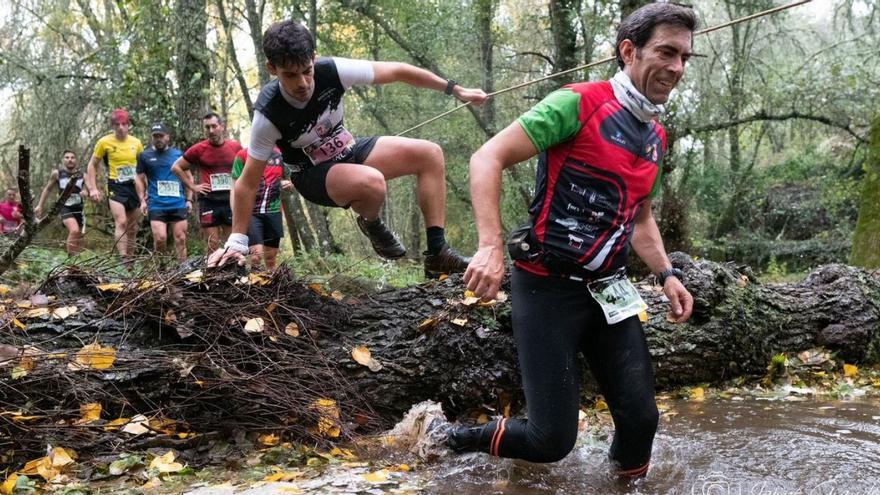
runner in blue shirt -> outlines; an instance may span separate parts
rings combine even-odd
[[[185,190],[179,180],[171,171],[171,166],[182,154],[181,150],[169,146],[170,138],[168,130],[162,123],[156,123],[151,126],[152,146],[139,154],[137,158],[137,177],[136,186],[140,200],[140,207],[143,213],[149,213],[155,252],[165,252],[167,236],[167,226],[171,224],[177,258],[182,261],[187,257],[186,238],[187,218],[192,208],[191,192]]]

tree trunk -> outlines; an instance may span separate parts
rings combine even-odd
[[[875,118],[871,127],[870,141],[862,187],[859,214],[853,237],[853,246],[850,261],[853,265],[869,268],[880,268],[880,114]]]
[[[397,290],[344,298],[301,286],[285,269],[274,272],[268,284],[242,282],[238,273],[213,271],[194,282],[184,278],[193,265],[157,278],[163,282],[143,289],[143,279],[134,279],[126,291],[108,294],[94,289],[100,276],[73,269],[46,282],[41,289],[59,298],[52,305],[76,305],[80,312],[62,321],[16,315],[27,327],[0,331],[0,367],[23,369],[25,358],[31,362],[23,377],[5,371],[0,374],[5,409],[40,416],[31,422],[0,421],[0,448],[33,451],[44,449],[48,438],[76,448],[93,448],[110,436],[101,429],[48,428],[59,420],[75,418],[81,403],[102,402],[105,418],[155,413],[186,423],[198,431],[286,426],[292,434],[305,435],[304,428],[315,420],[314,401],[321,397],[337,401],[343,428],[371,431],[389,425],[414,403],[427,399],[440,400],[451,416],[512,400],[514,412],[522,403],[516,351],[510,329],[510,301],[486,308],[464,300],[460,276]],[[646,281],[636,284],[650,308],[645,326],[659,389],[716,381],[743,375],[764,375],[770,356],[824,346],[849,363],[880,359],[880,274],[841,265],[829,265],[816,270],[799,283],[762,285],[728,265],[693,260],[682,253],[673,253],[670,260],[685,272],[687,286],[695,296],[694,314],[687,325],[668,324],[662,293]],[[105,370],[70,370],[84,343],[96,342],[115,348],[115,362]],[[262,316],[265,326],[251,334],[243,329],[245,320]],[[354,361],[369,351],[365,366]]]
[[[554,58],[553,73],[559,72],[573,68],[577,65],[576,48],[577,32],[575,25],[577,19],[575,1],[571,0],[550,0],[549,5],[550,20],[554,43]],[[576,78],[573,73],[553,79],[553,84],[560,86],[572,82]]]
[[[177,125],[175,134],[177,142],[186,147],[198,141],[202,135],[201,118],[208,110],[208,97],[210,85],[210,72],[208,66],[209,55],[206,42],[206,29],[207,23],[206,0],[177,0],[175,19],[178,25],[176,30],[177,36],[176,50],[177,58],[175,70],[177,75],[179,90],[177,97],[176,121]]]

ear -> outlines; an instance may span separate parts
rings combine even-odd
[[[625,65],[628,66],[632,64],[635,57],[635,53],[636,49],[634,43],[629,39],[625,39],[619,43],[619,49],[620,53]]]
[[[277,76],[277,70],[274,65],[270,62],[267,61],[266,64],[267,69],[269,73],[273,76]]]

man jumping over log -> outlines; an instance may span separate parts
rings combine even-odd
[[[487,98],[483,90],[463,88],[428,71],[404,63],[357,60],[333,57],[316,58],[313,35],[300,23],[290,20],[273,24],[265,33],[263,44],[268,70],[276,79],[264,86],[255,105],[248,156],[241,177],[236,183],[234,193],[233,231],[223,250],[216,251],[209,259],[209,267],[233,258],[242,262],[248,251],[247,225],[262,171],[275,146],[281,148],[285,165],[291,168],[294,187],[308,200],[324,206],[350,208],[358,214],[357,225],[370,240],[373,248],[382,258],[395,259],[405,255],[406,249],[381,220],[379,214],[386,195],[386,180],[408,175],[416,175],[418,201],[427,229],[426,275],[464,271],[469,260],[450,248],[445,239],[445,169],[443,153],[439,146],[430,141],[390,136],[354,138],[344,125],[342,99],[344,93],[352,86],[401,82],[446,93],[462,101],[480,104]]]
[[[539,154],[537,192],[529,210],[530,224],[514,232],[507,244],[516,265],[512,274],[512,319],[529,419],[502,419],[477,427],[455,427],[448,431],[447,443],[455,452],[477,451],[535,462],[555,462],[566,456],[576,443],[580,374],[576,354],[583,353],[609,406],[616,430],[609,457],[622,477],[642,477],[647,471],[658,420],[651,362],[640,318],[646,307],[624,272],[630,246],[658,277],[671,306],[670,318],[680,324],[690,317],[693,299],[681,282],[682,273],[670,265],[650,206],[659,189],[661,163],[666,146],[664,130],[655,120],[685,70],[697,21],[693,10],[669,3],[654,3],[638,9],[623,21],[617,34],[616,53],[620,71],[609,81],[576,83],[552,93],[483,146],[471,157],[470,182],[480,245],[464,276],[466,285],[478,298],[494,299],[504,272],[499,204],[502,170]]]

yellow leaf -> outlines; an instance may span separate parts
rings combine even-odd
[[[31,309],[21,315],[25,318],[40,318],[44,317],[49,316],[50,312],[49,308],[43,307]]]
[[[124,283],[108,283],[106,284],[101,284],[94,286],[100,291],[106,291],[119,292],[123,291],[124,287]]]
[[[341,429],[339,423],[340,414],[338,409],[334,400],[328,399],[318,399],[309,406],[309,409],[316,412],[319,416],[315,430],[318,434],[333,438],[338,437],[341,433]]]
[[[608,405],[605,401],[601,399],[597,399],[594,404],[593,408],[597,411],[602,412],[602,411],[606,411],[609,409]]]
[[[298,325],[295,323],[291,322],[286,325],[284,330],[285,334],[294,337],[298,337],[300,334]]]
[[[448,275],[444,273],[441,273],[438,277],[438,281],[442,281],[448,278]]]
[[[468,320],[465,318],[457,318],[459,319],[454,319],[450,321],[455,325],[460,326],[462,327],[466,325]]]
[[[196,270],[192,272],[191,272],[185,276],[186,279],[192,283],[201,283],[203,279],[203,272],[200,270]]]
[[[56,308],[52,311],[52,317],[55,319],[64,319],[77,313],[79,309],[75,306],[64,306]]]
[[[17,474],[13,473],[6,479],[0,487],[0,494],[5,495],[13,495],[13,491],[16,485],[17,480],[18,476]]]
[[[31,301],[27,300],[21,300],[16,302],[16,307],[23,309],[31,308],[33,306],[32,305]]]
[[[279,469],[275,472],[264,477],[262,481],[271,482],[288,482],[303,476],[303,473],[299,471],[284,471]]]
[[[373,483],[382,483],[388,480],[389,474],[388,470],[382,469],[371,473],[361,475],[362,478],[368,482]]]
[[[434,318],[427,318],[420,323],[418,327],[419,330],[425,330],[432,327],[436,324],[437,320]]]
[[[258,333],[263,331],[265,324],[263,318],[257,317],[248,320],[244,327],[245,332],[252,333]]]
[[[175,461],[176,456],[172,450],[170,450],[165,454],[154,458],[149,465],[149,469],[153,470],[154,469],[161,473],[171,473],[183,470],[184,466],[181,464]]]
[[[11,379],[17,379],[26,376],[34,367],[34,363],[32,358],[26,355],[21,357],[18,365],[14,367],[11,373]]]
[[[334,300],[338,301],[342,301],[344,298],[343,294],[340,292],[335,290],[333,291],[332,291],[330,295]]]
[[[5,296],[10,292],[11,288],[5,284],[0,284],[0,296]]]
[[[406,464],[400,464],[393,469],[396,471],[407,472],[411,470],[410,466]]]
[[[260,443],[266,446],[273,446],[279,443],[280,439],[277,435],[273,434],[262,434],[264,435],[259,435],[258,440]]]
[[[56,447],[50,452],[49,457],[51,461],[51,465],[56,468],[65,466],[74,462],[74,458],[77,456],[73,452],[60,447]]]
[[[44,417],[36,415],[32,416],[27,416],[18,415],[10,417],[12,420],[18,422],[22,422],[37,419]]]
[[[103,370],[111,367],[115,360],[115,349],[109,346],[103,347],[96,342],[85,346],[78,352],[74,362],[68,364],[68,368],[72,370],[90,369]]]
[[[699,401],[703,401],[705,397],[704,390],[702,387],[695,387],[689,391],[689,400]]]
[[[130,422],[130,418],[120,418],[110,421],[104,425],[104,431],[114,431],[119,430],[120,426],[128,424]]]
[[[472,291],[468,290],[465,290],[463,294],[463,297],[466,298],[475,297],[475,295]]]
[[[270,283],[270,279],[263,276],[263,274],[255,273],[248,273],[248,283],[251,285],[255,285],[264,286]]]
[[[479,424],[485,424],[489,422],[489,418],[484,412],[477,417],[476,422]]]
[[[99,420],[102,410],[102,405],[99,403],[88,403],[80,405],[80,410],[81,418],[77,422],[77,424],[84,424]]]
[[[648,315],[646,311],[643,311],[638,314],[640,322],[644,323],[648,321]]]
[[[358,363],[362,365],[367,366],[372,358],[371,359],[371,354],[368,348],[364,346],[359,346],[352,349],[351,354],[352,358]]]
[[[166,418],[157,417],[149,420],[148,423],[150,430],[157,431],[166,434],[174,434],[177,428],[177,423],[173,420]]]
[[[13,318],[13,324],[23,330],[24,329],[26,328],[26,325],[24,324],[16,318]]]
[[[273,335],[274,336],[270,336],[269,339],[272,342],[278,342],[278,338],[277,337]]]
[[[471,306],[479,302],[480,298],[475,297],[471,296],[472,297],[465,297],[461,303],[465,306]]]
[[[265,309],[265,311],[269,314],[270,314],[276,309],[278,305],[274,302],[271,302]]]
[[[312,283],[308,285],[308,288],[314,292],[320,295],[324,295],[324,291],[321,285],[317,283]]]
[[[160,286],[161,285],[157,282],[152,280],[143,280],[138,286],[138,290],[143,291],[149,290],[149,289]]]
[[[350,460],[355,459],[354,454],[348,449],[342,449],[338,447],[335,447],[328,453],[332,456],[337,457],[341,457]]]
[[[851,377],[855,376],[858,372],[858,367],[854,365],[846,364],[843,365],[844,371],[844,376],[847,377]]]

